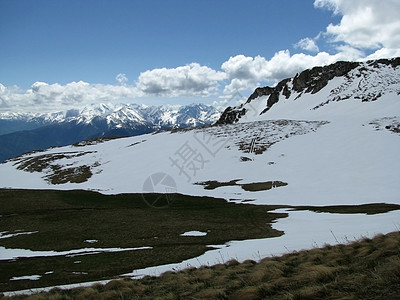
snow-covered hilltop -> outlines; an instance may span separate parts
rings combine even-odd
[[[211,127],[164,132],[108,141],[98,140],[21,156],[0,165],[1,187],[28,188],[86,189],[98,190],[104,193],[175,191],[185,194],[217,196],[236,201],[252,200],[256,203],[293,204],[313,204],[317,205],[385,202],[399,203],[400,160],[398,153],[400,146],[400,72],[399,59],[360,63],[339,63],[329,66],[305,71],[273,88],[259,88],[243,106],[226,110],[218,123],[239,120],[239,123],[216,125]],[[106,105],[98,108],[104,114],[107,110]],[[116,110],[119,115],[124,116],[121,110]]]
[[[343,108],[350,103],[337,106],[336,103],[341,101],[352,102],[372,102],[382,98],[399,98],[400,90],[400,58],[385,59],[363,62],[339,62],[323,67],[316,67],[302,72],[293,77],[281,81],[274,87],[265,87],[257,88],[244,104],[236,107],[227,107],[217,124],[228,124],[238,122],[279,118],[315,117],[326,113],[327,118],[334,114],[337,107],[340,114],[347,113]],[[313,111],[318,110],[316,115]]]

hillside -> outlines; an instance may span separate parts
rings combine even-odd
[[[139,280],[115,280],[105,284],[97,284],[86,288],[82,287],[68,290],[54,289],[46,293],[42,292],[33,295],[34,299],[86,299],[90,298],[105,299],[152,299],[156,298],[169,299],[185,298],[196,299],[330,299],[400,299],[400,265],[399,254],[400,236],[398,232],[379,236],[372,239],[363,239],[349,245],[327,246],[320,249],[315,249],[287,254],[281,257],[266,258],[257,263],[253,259],[240,263],[233,259],[213,266],[204,266],[200,268],[191,268],[175,272],[168,272],[157,278],[149,276]],[[25,296],[15,296],[10,299],[21,299]]]
[[[321,115],[328,119],[334,117],[337,107],[339,115],[350,114],[357,114],[357,111],[348,111],[353,108],[350,105],[357,105],[352,109],[361,109],[360,102],[373,102],[385,98],[399,98],[400,90],[400,76],[399,72],[400,58],[393,59],[385,59],[363,62],[338,62],[334,64],[322,67],[315,67],[297,74],[292,78],[283,80],[273,87],[265,87],[257,88],[244,104],[237,107],[228,107],[217,122],[219,124],[229,124],[238,122],[279,118],[314,118]],[[344,105],[337,106],[338,101]],[[369,109],[366,104],[364,109]]]
[[[396,63],[399,58],[383,64],[378,62],[359,63],[347,73],[331,78],[315,93],[304,91],[293,92],[293,80],[303,76],[303,72],[292,79],[284,81],[291,91],[289,98],[283,97],[266,112],[265,104],[271,96],[250,97],[246,104],[230,111],[246,110],[238,123],[179,131],[169,131],[109,141],[100,140],[24,155],[0,165],[1,187],[27,188],[92,189],[107,193],[142,192],[147,178],[158,173],[164,173],[172,178],[177,191],[184,194],[216,196],[237,201],[252,200],[256,203],[299,204],[329,204],[372,203],[383,199],[387,202],[398,202],[398,172],[400,165],[397,151],[399,144],[400,102],[399,67]],[[270,190],[248,191],[239,185],[275,181],[284,182],[288,185]],[[367,102],[359,98],[363,90],[382,95]],[[221,183],[214,189],[204,188],[209,180]],[[249,106],[256,108],[257,114],[250,112]],[[322,78],[319,71],[312,78]],[[335,64],[322,69],[337,68]],[[229,114],[226,110],[220,121]],[[158,192],[165,192],[164,186]]]

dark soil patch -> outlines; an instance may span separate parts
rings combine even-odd
[[[199,185],[203,185],[205,189],[209,190],[213,190],[220,187],[227,186],[240,186],[243,190],[252,192],[269,190],[273,188],[280,187],[288,185],[286,182],[278,181],[271,181],[261,182],[242,184],[236,183],[242,179],[236,179],[228,182],[211,181],[199,182],[195,184]]]

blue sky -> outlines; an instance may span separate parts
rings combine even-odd
[[[149,0],[145,1],[123,0],[35,0],[0,0],[0,110],[27,110],[43,106],[57,110],[68,106],[76,107],[94,102],[181,103],[222,101],[238,91],[245,95],[259,85],[273,84],[306,68],[331,63],[338,60],[356,60],[400,55],[398,19],[400,0],[354,0],[350,1],[342,0],[213,0]],[[389,29],[393,31],[391,37],[381,35]]]

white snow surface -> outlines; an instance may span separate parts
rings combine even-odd
[[[83,242],[89,243],[93,244],[91,243],[96,243],[99,241],[95,239],[89,239],[87,240],[86,240]]]
[[[399,135],[384,128],[376,128],[376,124],[383,122],[389,117],[399,122],[400,104],[398,95],[390,97],[383,96],[379,101],[364,103],[353,101],[334,102],[314,111],[303,109],[303,116],[300,111],[292,113],[297,117],[277,120],[280,108],[279,103],[270,110],[272,120],[268,120],[184,131],[159,133],[119,139],[96,144],[77,147],[71,146],[50,149],[46,151],[25,155],[0,165],[0,188],[63,189],[83,189],[99,191],[107,194],[144,192],[143,185],[147,178],[156,173],[168,174],[174,182],[172,187],[161,183],[154,185],[154,191],[163,193],[171,191],[192,195],[220,197],[236,201],[251,200],[256,204],[311,205],[360,204],[380,202],[400,203],[400,195],[398,184],[400,178]],[[50,185],[48,178],[52,173],[51,164],[67,169],[89,166],[93,174],[86,182]],[[239,184],[270,181],[287,182],[287,186],[256,192],[245,191],[238,186],[224,186],[210,191],[197,183],[212,180],[226,182],[240,178]],[[39,172],[30,172],[18,169],[27,165],[29,159],[36,158],[48,162],[48,167]],[[256,150],[269,146],[262,154],[247,153],[251,150]]]
[[[187,231],[189,232],[185,232],[180,235],[182,236],[203,236],[207,235],[207,232],[195,231]]]
[[[13,281],[20,280],[39,280],[41,277],[41,275],[29,275],[25,276],[13,277],[9,280]]]
[[[39,231],[27,232],[23,231],[19,231],[14,233],[8,233],[8,231],[3,231],[5,232],[0,232],[0,239],[4,239],[13,237],[21,235],[28,235],[33,234],[38,232]]]

